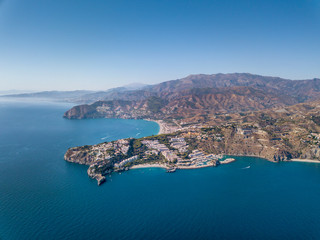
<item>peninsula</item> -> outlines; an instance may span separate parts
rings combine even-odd
[[[217,166],[221,163],[231,163],[234,159],[223,160],[223,156],[252,156],[259,157],[275,162],[303,159],[307,161],[318,162],[320,158],[320,79],[295,81],[245,74],[235,74],[223,75],[194,75],[185,79],[162,83],[142,90],[128,92],[122,100],[118,99],[97,102],[90,105],[82,105],[74,107],[65,113],[64,118],[90,118],[103,117],[144,119],[158,121],[161,131],[159,135],[140,138],[121,139],[116,141],[102,143],[95,145],[70,148],[65,155],[65,161],[88,165],[88,176],[97,179],[99,185],[106,180],[105,176],[110,173],[140,167],[165,167],[169,173],[179,169],[185,169]]]

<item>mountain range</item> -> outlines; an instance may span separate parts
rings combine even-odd
[[[270,77],[257,75],[246,73],[234,73],[232,74],[215,74],[209,75],[201,74],[188,76],[184,78],[165,82],[158,84],[145,86],[141,88],[133,90],[129,89],[116,89],[100,93],[92,93],[86,99],[99,100],[90,104],[86,104],[75,106],[64,114],[64,117],[72,119],[91,118],[99,118],[103,117],[112,118],[127,118],[178,119],[215,114],[253,111],[267,109],[275,107],[282,107],[320,99],[320,79],[317,78],[308,80],[292,80],[275,77]]]

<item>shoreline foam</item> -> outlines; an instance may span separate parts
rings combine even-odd
[[[319,160],[305,159],[292,159],[288,161],[296,162],[300,162],[313,163],[320,163],[320,161]]]
[[[168,169],[169,167],[163,164],[139,164],[137,165],[132,166],[128,169],[134,169],[149,168],[161,168]]]
[[[159,168],[170,169],[171,167],[167,165],[158,163],[156,164],[140,164],[132,166],[129,168],[130,170],[133,169],[150,168]],[[216,165],[212,164],[206,164],[208,165],[192,166],[173,166],[177,169],[185,170],[188,169],[196,169],[209,167],[213,167]]]

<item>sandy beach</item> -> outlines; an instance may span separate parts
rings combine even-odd
[[[158,135],[163,134],[170,133],[172,132],[165,122],[161,120],[143,119],[147,121],[149,121],[156,122],[159,126],[160,129],[159,130]]]
[[[300,162],[315,163],[320,163],[320,161],[318,160],[304,159],[292,159],[289,161]]]
[[[158,136],[159,134],[163,134],[167,133],[166,129],[166,125],[163,121],[159,120],[154,120],[154,122],[155,122],[159,125],[160,129],[159,128]]]

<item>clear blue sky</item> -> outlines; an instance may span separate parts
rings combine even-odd
[[[216,73],[246,72],[295,79],[320,77],[320,0],[143,0],[0,0],[0,90],[14,89],[57,90],[84,89],[106,89],[133,82],[154,83],[183,77],[190,74],[205,73],[209,74]]]

